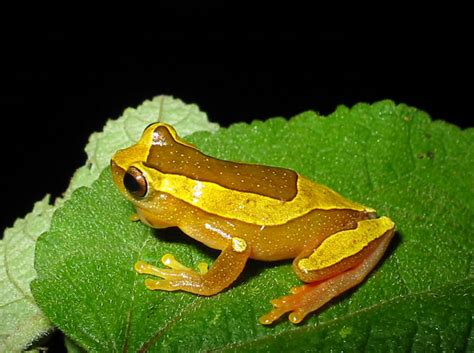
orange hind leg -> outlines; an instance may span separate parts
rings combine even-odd
[[[336,264],[327,268],[315,271],[305,273],[300,270],[297,265],[300,259],[308,256],[309,253],[301,254],[293,261],[293,268],[300,279],[308,283],[301,286],[292,288],[291,294],[271,301],[274,309],[259,319],[259,323],[267,325],[271,324],[285,313],[290,312],[289,317],[289,321],[296,324],[301,322],[306,315],[318,309],[333,298],[341,294],[362,282],[365,278],[379,262],[387,248],[394,233],[392,228],[381,237],[373,241],[365,248],[357,254],[347,258]]]

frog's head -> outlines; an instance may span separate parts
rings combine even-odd
[[[150,184],[146,169],[143,163],[147,160],[148,155],[152,141],[153,130],[151,125],[146,128],[138,142],[134,145],[117,151],[111,159],[111,166],[114,182],[118,188],[126,197],[132,201],[145,199],[148,194]]]
[[[166,176],[156,164],[156,160],[162,160],[166,162],[166,156],[174,155],[175,146],[181,146],[193,147],[179,139],[173,127],[163,123],[155,123],[148,126],[144,131],[140,139],[136,144],[124,149],[118,150],[111,159],[111,167],[114,182],[122,194],[134,204],[142,221],[150,225],[155,226],[149,215],[155,215],[159,212],[163,212],[166,208],[164,204],[169,197],[162,189],[162,185]]]

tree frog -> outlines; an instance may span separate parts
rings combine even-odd
[[[155,276],[145,280],[145,286],[151,290],[175,291],[180,290],[206,296],[221,292],[234,282],[243,270],[248,259],[267,261],[293,259],[292,268],[298,278],[306,284],[291,289],[291,294],[271,301],[273,309],[258,320],[263,324],[270,324],[287,312],[291,323],[300,323],[307,314],[316,310],[332,299],[363,281],[383,256],[394,234],[394,223],[387,217],[377,217],[374,209],[346,199],[326,186],[314,182],[288,169],[276,167],[220,160],[204,154],[194,146],[180,138],[172,127],[164,123],[154,123],[146,128],[139,142],[128,148],[117,151],[111,161],[113,179],[118,188],[135,206],[138,218],[147,225],[156,228],[179,227],[184,233],[211,248],[221,250],[220,254],[209,270],[206,264],[199,263],[196,271],[182,264],[170,254],[165,254],[161,262],[168,268],[160,268],[139,260],[134,267],[137,273]]]

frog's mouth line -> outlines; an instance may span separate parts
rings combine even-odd
[[[153,228],[154,227],[152,223],[149,221],[148,220],[146,216],[146,212],[139,208],[136,208],[136,211],[139,217],[141,222],[148,226]]]
[[[175,226],[176,225],[166,223],[159,220],[153,212],[145,209],[142,209],[138,207],[136,207],[136,212],[141,222],[148,226],[152,228],[160,229],[167,228]]]

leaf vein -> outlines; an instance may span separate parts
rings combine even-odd
[[[168,321],[166,325],[155,333],[148,341],[144,342],[142,347],[137,351],[141,353],[143,352],[147,352],[153,345],[156,341],[166,333],[189,312],[198,307],[207,298],[201,298],[197,297],[182,309],[172,320]]]

